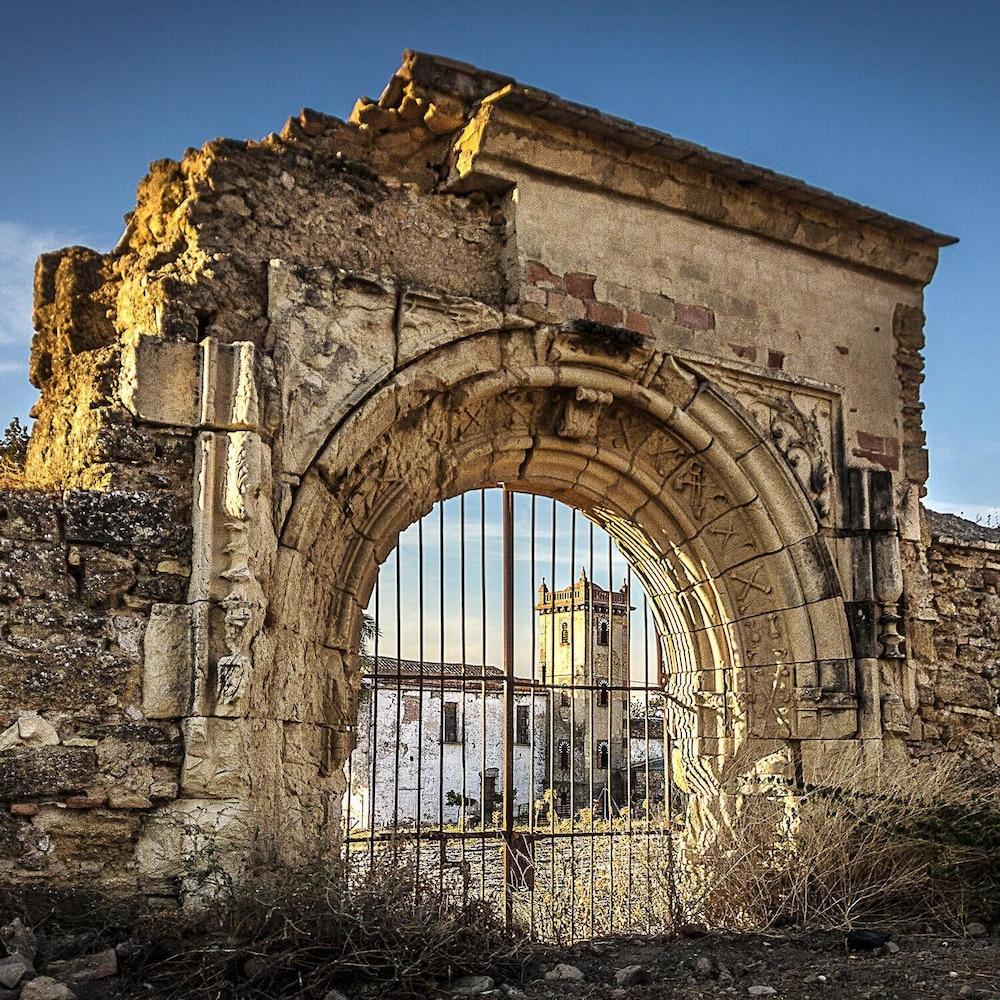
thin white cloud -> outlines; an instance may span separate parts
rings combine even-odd
[[[23,358],[32,334],[31,319],[34,265],[38,255],[75,242],[69,234],[43,229],[34,230],[21,224],[0,220],[0,356],[0,373],[10,373],[24,362],[15,362],[11,357],[16,353],[19,358]]]

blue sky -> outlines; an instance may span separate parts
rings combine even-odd
[[[377,94],[407,46],[431,50],[491,68],[570,98],[736,155],[960,237],[960,245],[947,249],[928,295],[926,421],[931,451],[931,500],[939,507],[975,514],[1000,504],[1000,395],[997,378],[1000,121],[1000,3],[865,2],[805,3],[686,2],[419,4],[173,2],[169,5],[0,0],[0,128],[5,139],[0,177],[0,419],[26,414],[35,395],[26,378],[32,260],[41,251],[74,241],[107,250],[116,240],[146,164],[217,136],[260,137],[306,105],[345,117],[359,94]]]

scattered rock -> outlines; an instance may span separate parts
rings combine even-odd
[[[65,961],[53,961],[48,964],[47,970],[59,978],[73,982],[82,982],[105,979],[117,975],[118,969],[116,949],[112,947],[97,953]]]
[[[887,932],[871,929],[855,929],[848,932],[846,938],[846,943],[849,950],[858,951],[873,951],[885,945],[892,936]]]
[[[886,942],[885,948],[886,952],[893,955],[899,953],[900,949],[899,945],[892,941]]]
[[[712,978],[715,973],[715,967],[713,961],[709,958],[705,956],[701,956],[694,962],[694,974],[697,979],[702,980],[706,980]]]
[[[24,925],[20,918],[16,918],[0,930],[0,940],[8,954],[12,956],[19,955],[29,963],[33,963],[37,950],[36,938],[33,931]]]
[[[76,1000],[76,995],[64,984],[48,976],[42,976],[32,980],[23,987],[20,1000]]]
[[[495,982],[491,977],[480,975],[472,975],[455,980],[450,987],[450,992],[456,996],[477,996],[494,989]]]
[[[631,965],[618,970],[615,974],[615,982],[618,987],[628,987],[648,983],[650,978],[648,970],[643,965]]]
[[[551,970],[545,974],[546,981],[575,981],[580,982],[584,981],[585,977],[582,971],[578,967],[563,963],[559,963]]]
[[[764,985],[753,985],[748,988],[748,996],[757,997],[771,996],[776,994],[777,990],[772,987]]]
[[[966,925],[965,930],[966,935],[972,938],[980,938],[987,937],[989,933],[988,928],[980,922],[975,922],[975,921]]]
[[[331,989],[325,995],[324,1000],[348,1000],[345,994],[337,990]]]
[[[706,937],[709,933],[708,929],[705,925],[698,923],[686,923],[681,925],[680,930],[680,934],[685,937],[694,938]]]
[[[27,976],[32,975],[34,971],[32,963],[19,954],[15,954],[0,961],[0,985],[8,989],[13,989]]]

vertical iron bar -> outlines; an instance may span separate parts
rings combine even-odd
[[[481,827],[481,867],[480,880],[481,898],[486,898],[486,782],[487,700],[487,674],[486,559],[485,543],[486,533],[486,490],[480,489],[480,550],[482,651],[481,714],[481,765],[480,770],[481,792],[480,801]]]
[[[628,892],[627,923],[626,930],[631,932],[633,919],[633,805],[632,770],[631,765],[627,772],[627,797],[628,801],[626,841],[627,853],[627,878]],[[629,652],[629,674],[626,713],[626,743],[631,750],[631,695],[632,691],[631,678],[631,565],[626,562],[625,605],[624,619],[626,626],[624,641]]]
[[[369,875],[374,867],[376,810],[378,734],[379,644],[380,628],[380,574],[376,577],[375,590],[375,612],[374,665],[372,685],[370,739],[370,758],[371,770],[369,788],[369,809],[370,813],[369,846]]]
[[[571,507],[570,600],[569,632],[570,640],[570,686],[571,690],[570,709],[570,909],[570,945],[576,942],[575,880],[575,838],[576,834],[575,763],[576,680],[575,673],[575,603],[576,517],[576,507]]]
[[[590,816],[589,927],[590,938],[594,937],[594,907],[595,830],[594,823],[594,776],[597,748],[595,720],[595,703],[597,696],[597,686],[595,668],[597,655],[596,642],[596,618],[594,614],[594,524],[589,520],[589,577],[585,592],[585,614],[586,628],[585,651],[590,650],[590,667],[588,681],[591,687],[587,694],[589,710],[590,763],[588,788],[590,808]],[[610,774],[611,752],[609,744],[606,774]]]
[[[529,785],[528,816],[529,843],[534,843],[535,823],[536,781],[535,766],[536,670],[537,655],[536,644],[536,612],[535,608],[536,578],[536,495],[532,493],[530,503],[530,592],[532,600],[531,613],[531,684],[529,696]],[[532,884],[529,888],[529,936],[534,939],[535,931],[535,911],[534,888]]]
[[[423,538],[424,518],[422,517],[417,521],[418,533],[418,666],[417,689],[418,695],[416,809],[416,854],[414,872],[414,881],[415,889],[419,890],[421,865],[422,803],[423,769],[423,723],[425,684],[424,670],[425,648],[424,563],[424,542]]]
[[[438,501],[439,553],[438,567],[439,573],[439,634],[440,692],[439,747],[439,779],[438,786],[439,802],[438,807],[439,831],[441,848],[439,862],[439,895],[443,895],[444,885],[444,870],[447,851],[444,833],[444,802],[445,704],[445,576],[444,499]]]
[[[466,714],[468,700],[467,681],[466,574],[466,549],[465,526],[466,521],[465,500],[465,492],[460,497],[460,628],[461,662],[462,679],[460,684],[461,696],[461,772],[462,780],[460,812],[460,830],[463,835],[460,841],[460,861],[463,878],[463,903],[468,905],[467,892],[465,837],[467,819],[466,804],[468,787],[467,783]]]
[[[647,932],[652,933],[652,879],[650,859],[650,812],[652,807],[650,785],[649,703],[649,622],[648,599],[644,589],[643,597],[644,688],[645,700],[644,734],[645,740],[645,796],[646,800],[645,817],[645,835],[647,898]]]
[[[552,912],[553,932],[558,895],[556,880],[556,839],[555,835],[556,793],[554,778],[555,768],[554,754],[556,745],[554,734],[557,708],[556,701],[555,673],[556,631],[555,615],[557,606],[556,589],[557,570],[556,561],[557,505],[553,498],[551,512],[551,606],[548,615],[548,628],[550,639],[550,652],[547,665],[543,671],[543,684],[548,674],[549,722],[549,792],[550,848],[549,852],[550,866],[550,893]]]
[[[513,493],[504,485],[502,489],[503,618],[504,700],[504,736],[503,817],[505,848],[503,873],[504,881],[504,905],[506,925],[511,928],[513,920],[511,882],[512,873],[511,852],[513,841],[514,802],[513,795],[514,709],[514,622]]]
[[[400,743],[402,716],[402,678],[401,655],[401,568],[400,547],[397,540],[395,551],[396,582],[396,728],[393,793],[394,797],[393,820],[393,856],[394,864],[398,864],[398,844],[399,814]]]
[[[609,769],[606,782],[606,791],[609,827],[609,871],[610,919],[609,934],[614,934],[614,907],[616,899],[614,877],[614,828],[615,820],[613,798],[613,772]],[[607,677],[609,688],[613,692],[614,671],[613,666],[614,642],[613,587],[613,553],[611,537],[608,533],[608,664]],[[612,693],[609,699],[607,718],[607,738],[609,749],[609,765],[613,734],[613,721],[614,699],[624,697],[627,705],[629,696],[628,687],[628,678],[624,677],[623,682],[625,689],[619,696]],[[630,747],[626,746],[623,756],[626,770],[630,768]],[[627,656],[624,662],[628,663]]]

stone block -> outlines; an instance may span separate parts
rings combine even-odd
[[[65,532],[68,540],[119,549],[124,548],[186,556],[190,543],[190,514],[176,496],[164,490],[136,491],[112,490],[103,491],[71,490],[65,496]]]
[[[86,747],[42,746],[28,749],[11,750],[0,754],[0,799],[9,799],[40,797],[54,797],[86,788],[97,776],[96,750]]]
[[[181,795],[194,798],[237,798],[243,795],[250,785],[244,740],[240,720],[205,717],[193,717],[184,720],[185,756],[181,774]]]
[[[143,422],[178,427],[193,427],[198,419],[199,381],[199,350],[196,344],[183,341],[170,341],[158,336],[140,335],[135,345],[124,351],[120,379],[120,388],[122,400],[135,417]]]
[[[144,658],[143,665],[142,707],[146,718],[179,718],[186,715],[191,703],[193,675],[192,642],[192,609],[189,605],[156,604],[152,608],[143,643]]]

